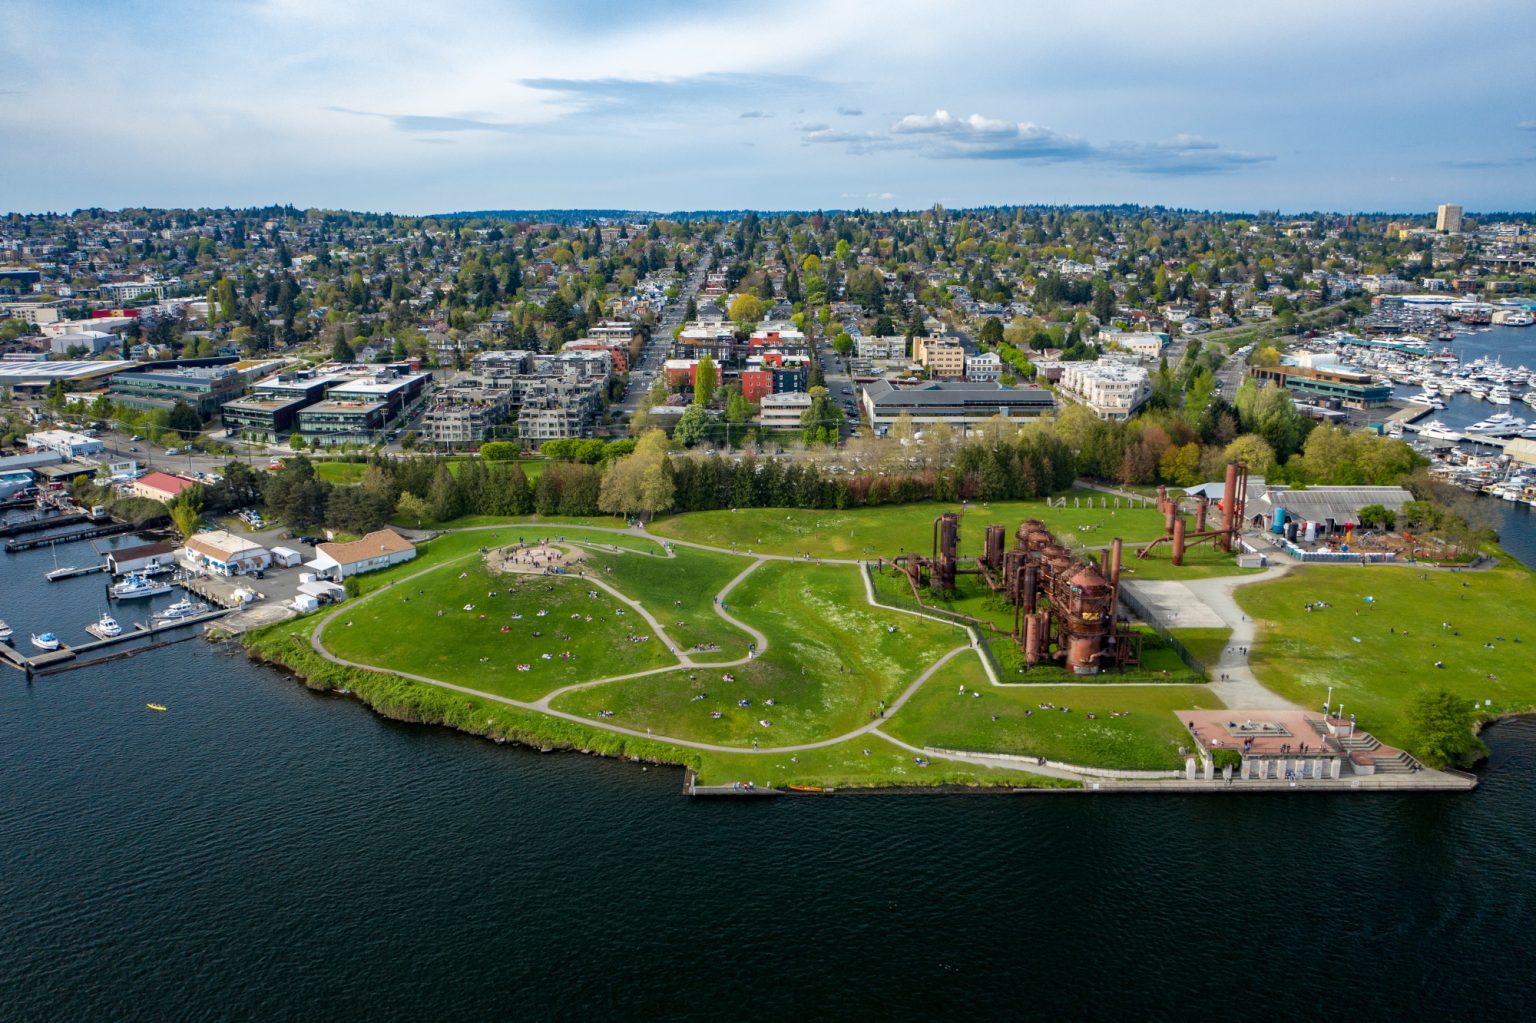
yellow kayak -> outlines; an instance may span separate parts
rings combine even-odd
[[[146,705],[148,709],[163,712],[169,709],[164,705],[156,703],[148,703]]]

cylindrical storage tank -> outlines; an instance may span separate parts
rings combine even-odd
[[[1277,507],[1274,512],[1271,531],[1280,536],[1284,533],[1286,518],[1286,513],[1284,507]]]
[[[1197,497],[1196,507],[1195,530],[1197,533],[1206,531],[1209,500],[1203,493]]]
[[[1091,675],[1098,674],[1100,670],[1098,655],[1103,648],[1103,636],[1074,635],[1069,642],[1067,665],[1075,675]]]
[[[1021,602],[1025,608],[1027,613],[1033,614],[1036,608],[1038,585],[1038,566],[1029,564],[1024,571],[1024,578],[1023,591],[1021,595]]]
[[[1025,616],[1024,654],[1026,666],[1033,667],[1037,665],[1040,658],[1041,636],[1042,625],[1041,616],[1032,613]]]
[[[1292,542],[1296,541],[1299,531],[1298,522],[1295,520],[1288,520],[1285,525],[1285,535],[1286,539]]]

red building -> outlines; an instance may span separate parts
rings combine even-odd
[[[743,371],[741,375],[741,385],[743,396],[747,401],[755,404],[760,403],[764,396],[774,393],[774,383],[773,374],[766,370],[755,369]]]

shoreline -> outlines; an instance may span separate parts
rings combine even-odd
[[[252,661],[281,670],[310,690],[354,698],[379,716],[399,722],[441,727],[503,745],[511,743],[539,752],[570,752],[657,766],[679,767],[684,771],[682,793],[693,798],[757,798],[787,796],[925,795],[1012,795],[1044,793],[1163,795],[1321,794],[1467,792],[1477,788],[1482,777],[1467,771],[1443,772],[1454,784],[1385,784],[1375,778],[1355,778],[1320,784],[1282,781],[1226,783],[1169,779],[1160,782],[1110,781],[1085,776],[1075,783],[1042,784],[1046,779],[1021,773],[1019,785],[1001,781],[970,784],[939,780],[931,785],[914,785],[910,781],[734,791],[730,784],[696,785],[699,757],[670,744],[589,728],[577,723],[441,690],[382,671],[337,665],[317,656],[307,643],[307,633],[285,632],[277,625],[238,637],[241,649]],[[1532,715],[1508,714],[1483,724],[1478,730],[1503,720]]]

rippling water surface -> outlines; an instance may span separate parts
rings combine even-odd
[[[1495,752],[1484,785],[1471,795],[1194,797],[1090,796],[867,796],[695,802],[680,796],[680,772],[492,745],[448,732],[394,724],[197,640],[115,663],[27,682],[7,668],[0,679],[0,1018],[32,1020],[207,1018],[365,1019],[567,1015],[685,1018],[979,1017],[1062,1020],[1089,1017],[1331,1019],[1350,1005],[1379,1019],[1514,1018],[1536,1014],[1530,983],[1536,891],[1536,722],[1505,723],[1487,734]],[[100,579],[44,586],[47,555],[0,560],[0,615],[27,629],[91,620]]]

